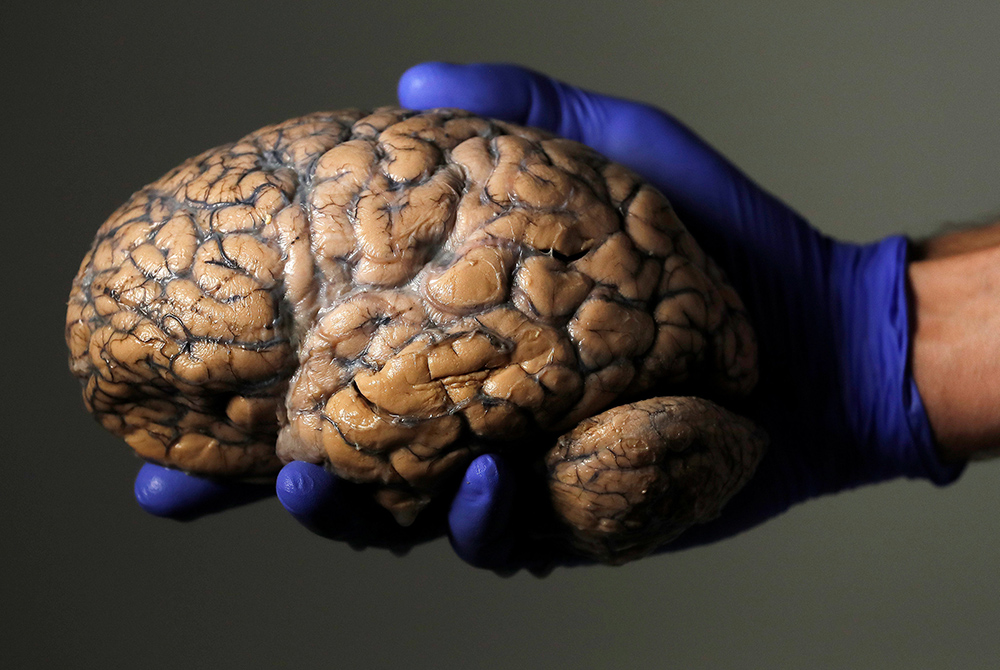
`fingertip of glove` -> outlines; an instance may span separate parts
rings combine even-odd
[[[298,461],[294,461],[283,467],[276,480],[276,491],[278,499],[286,510],[297,517],[308,517],[315,514],[326,505],[335,493],[337,478],[319,465]]]
[[[452,546],[461,558],[472,565],[484,566],[501,551],[497,541],[506,527],[509,513],[509,484],[502,461],[494,455],[486,454],[478,457],[469,465],[451,506],[448,519]]]
[[[429,106],[441,106],[436,104],[441,95],[443,86],[450,78],[452,71],[456,68],[455,64],[436,61],[431,61],[418,64],[405,71],[401,76],[398,83],[397,92],[400,102],[403,106],[418,109],[423,109]]]
[[[397,92],[400,103],[405,107],[419,110],[443,107],[453,107],[514,122],[523,123],[530,107],[530,82],[535,73],[517,66],[506,64],[487,64],[483,63],[461,64],[434,61],[419,64],[404,72],[399,81]]]
[[[135,481],[134,492],[136,501],[145,512],[155,516],[180,520],[187,520],[198,515],[200,509],[205,507],[217,500],[222,493],[221,485],[211,480],[189,475],[183,472],[148,463],[140,469]]]
[[[485,454],[474,459],[467,469],[459,495],[477,499],[494,492],[498,487],[501,480],[500,465],[496,456],[489,454]]]

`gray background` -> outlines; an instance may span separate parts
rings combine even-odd
[[[271,500],[187,525],[147,517],[134,504],[130,487],[139,461],[87,416],[65,364],[64,306],[71,278],[98,224],[132,192],[187,157],[268,123],[322,108],[392,103],[398,74],[421,59],[517,61],[586,87],[654,103],[675,112],[765,185],[830,233],[861,242],[899,231],[922,235],[945,221],[981,219],[1000,210],[997,157],[1000,146],[1000,3],[848,3],[648,2],[330,2],[299,4],[270,2],[214,3],[45,3],[3,10],[3,232],[4,338],[2,528],[1,664],[7,667],[240,667],[571,668],[646,667],[997,668],[1000,603],[1000,462],[975,465],[957,484],[941,490],[923,482],[896,482],[813,501],[733,541],[623,567],[562,571],[542,581],[523,574],[506,580],[462,565],[443,541],[417,548],[407,559],[376,551],[359,552],[309,536]]]

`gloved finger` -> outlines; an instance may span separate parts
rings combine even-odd
[[[178,470],[167,468],[146,462],[137,475],[134,486],[134,494],[137,502],[144,510],[152,515],[186,521],[256,501],[274,494],[270,484],[223,481],[191,475]]]
[[[354,549],[373,547],[387,548],[402,555],[415,545],[440,537],[444,532],[444,523],[438,510],[431,506],[423,511],[411,526],[403,527],[397,524],[390,513],[373,503],[370,490],[360,485],[341,479],[321,466],[293,460],[280,471],[276,483],[276,490],[280,502],[297,521],[313,533],[326,538],[346,542]]]
[[[469,465],[449,510],[448,519],[451,543],[457,555],[463,560],[476,567],[493,568],[507,564],[512,546],[509,523],[513,494],[513,482],[509,470],[499,456],[487,454],[478,457]]]
[[[284,466],[279,473],[276,483],[277,496],[284,508],[298,521],[312,532],[325,537],[339,537],[353,525],[353,520],[350,516],[351,504],[348,488],[349,484],[334,475],[321,466],[301,461],[294,461]]]
[[[488,453],[475,459],[467,470],[450,509],[449,526],[451,543],[458,556],[474,567],[486,568],[505,578],[525,569],[536,577],[546,577],[556,566],[571,567],[591,563],[587,559],[571,554],[547,517],[544,487],[533,486],[528,473],[518,474],[502,457]]]
[[[398,96],[403,106],[419,109],[434,107],[459,107],[481,114],[547,129],[560,135],[587,144],[612,159],[633,168],[660,188],[676,207],[696,218],[731,224],[743,201],[749,195],[766,195],[725,158],[688,128],[666,113],[650,106],[583,90],[521,67],[504,64],[481,64],[459,65],[429,61],[413,67],[403,74],[398,84]]]

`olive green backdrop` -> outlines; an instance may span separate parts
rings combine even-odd
[[[404,559],[374,550],[360,552],[313,537],[294,523],[273,500],[185,525],[153,518],[139,511],[130,492],[139,461],[86,415],[66,363],[62,321],[70,281],[97,227],[131,192],[189,156],[263,125],[317,109],[393,103],[397,75],[421,59],[516,61],[590,88],[655,103],[674,112],[826,232],[861,242],[896,232],[927,233],[945,221],[982,219],[1000,210],[1000,2],[861,3],[857,2],[336,2],[44,3],[3,9],[2,155],[3,417],[0,662],[4,667],[477,668],[994,668],[1000,658],[1000,461],[976,465],[955,485],[941,490],[923,482],[896,482],[813,501],[733,541],[622,567],[566,570],[541,581],[523,574],[506,580],[462,565],[444,541],[418,548]]]

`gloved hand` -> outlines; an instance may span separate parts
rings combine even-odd
[[[540,127],[584,143],[639,172],[665,194],[696,239],[719,264],[745,302],[758,336],[760,381],[745,412],[770,434],[771,446],[751,483],[731,500],[718,520],[689,530],[665,549],[679,549],[731,536],[783,512],[793,504],[821,495],[898,477],[923,478],[942,485],[956,479],[962,468],[939,460],[925,411],[908,365],[911,342],[906,283],[908,240],[897,235],[866,246],[836,241],[815,230],[795,212],[763,190],[677,120],[649,106],[587,92],[515,66],[425,63],[405,72],[398,87],[401,105],[412,108],[455,107],[521,124]],[[453,545],[460,556],[472,564],[507,571],[523,566],[538,569],[573,561],[555,545],[539,544],[522,532],[530,510],[519,506],[524,487],[497,456],[486,456],[470,467],[449,514]]]
[[[411,108],[457,107],[527,125],[538,126],[585,143],[642,174],[664,192],[697,240],[725,271],[746,304],[759,337],[761,378],[745,412],[768,431],[772,443],[752,482],[731,501],[717,521],[691,529],[665,549],[677,549],[725,538],[762,522],[811,497],[901,476],[947,483],[958,477],[962,466],[942,464],[936,453],[926,415],[908,366],[911,334],[905,289],[907,239],[895,236],[867,246],[837,242],[812,229],[800,216],[762,190],[674,118],[647,106],[586,92],[512,65],[456,66],[429,62],[407,71],[399,85],[400,103]],[[446,516],[455,552],[472,564],[508,573],[524,567],[537,572],[578,562],[556,542],[543,541],[525,532],[533,512],[533,483],[520,479],[499,455],[484,455],[472,462]],[[412,529],[399,529],[365,501],[355,500],[354,487],[311,465],[293,462],[279,474],[278,497],[295,518],[319,534],[360,544],[404,547],[445,531],[439,514],[429,514]],[[155,513],[172,516],[176,499],[187,516],[241,502],[238,485],[201,486],[198,479],[186,476],[185,487],[164,479],[157,492],[158,509],[137,493],[141,504]]]

